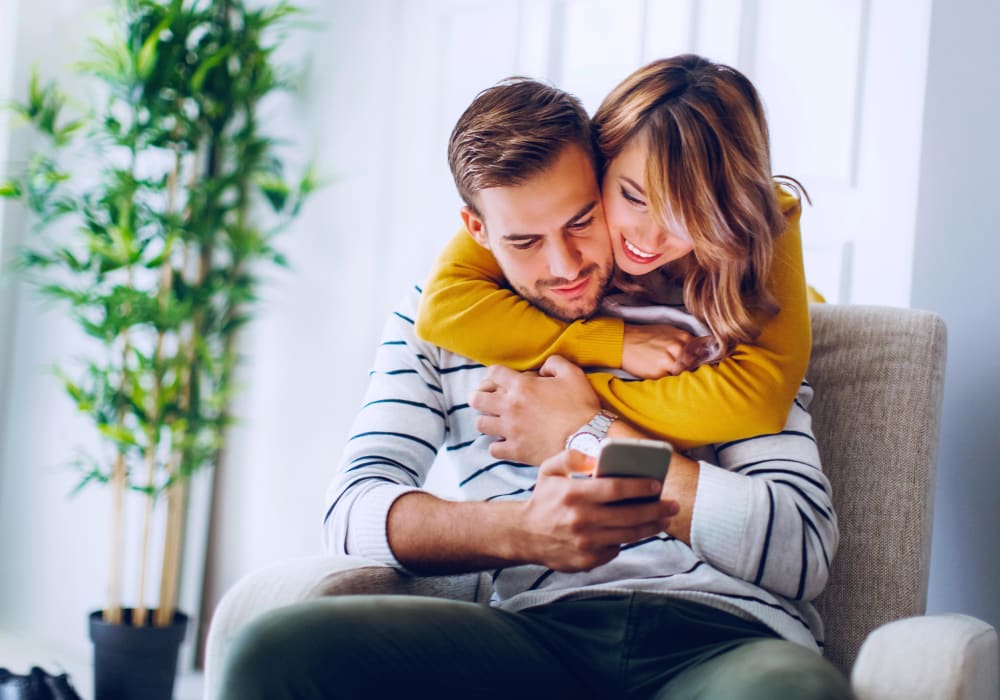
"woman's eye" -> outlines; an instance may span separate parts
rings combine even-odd
[[[645,206],[645,202],[632,194],[626,189],[623,186],[620,191],[624,199],[629,202],[638,206]]]

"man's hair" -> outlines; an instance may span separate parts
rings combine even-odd
[[[483,189],[519,185],[551,166],[566,145],[577,144],[596,165],[588,115],[577,97],[557,88],[525,77],[511,77],[479,93],[459,119],[451,134],[448,149],[449,165],[460,197],[476,214],[480,214],[474,202],[475,195]]]

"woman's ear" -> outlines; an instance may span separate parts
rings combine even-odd
[[[466,229],[476,242],[485,249],[490,250],[489,242],[486,234],[485,225],[482,217],[473,211],[470,207],[467,206],[462,208],[460,214],[464,225]]]

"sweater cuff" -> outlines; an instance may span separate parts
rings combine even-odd
[[[748,480],[741,475],[701,460],[697,493],[692,515],[691,544],[694,551],[700,558],[725,571],[738,571],[746,552],[743,543],[749,518],[751,501]]]
[[[602,317],[582,322],[578,325],[578,336],[572,340],[577,346],[577,353],[580,366],[586,367],[621,368],[624,338],[624,321],[619,318]]]
[[[346,545],[348,554],[358,556],[400,569],[405,568],[395,557],[389,545],[387,533],[387,521],[390,508],[400,496],[421,489],[394,484],[385,484],[369,490],[352,505]]]

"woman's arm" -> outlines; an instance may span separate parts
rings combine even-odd
[[[505,278],[492,254],[480,245],[463,229],[454,236],[439,256],[421,298],[416,327],[417,337],[484,364],[501,364],[519,371],[538,368],[549,355],[558,354],[581,366],[621,367],[624,323],[620,318],[601,317],[569,323],[549,316],[505,286]]]
[[[699,367],[696,371],[640,382],[623,380],[606,373],[588,375],[603,404],[643,430],[674,443],[679,449],[780,431],[808,363],[811,341],[799,226],[800,203],[794,196],[778,190],[788,227],[776,241],[771,288],[782,310],[765,321],[756,343],[740,345],[721,363]],[[520,370],[539,367],[549,355],[561,354],[580,366],[620,367],[623,329],[621,319],[598,318],[569,324],[551,318],[502,285],[504,278],[492,255],[462,231],[446,247],[423,294],[416,329],[421,338],[485,364],[501,364]]]

